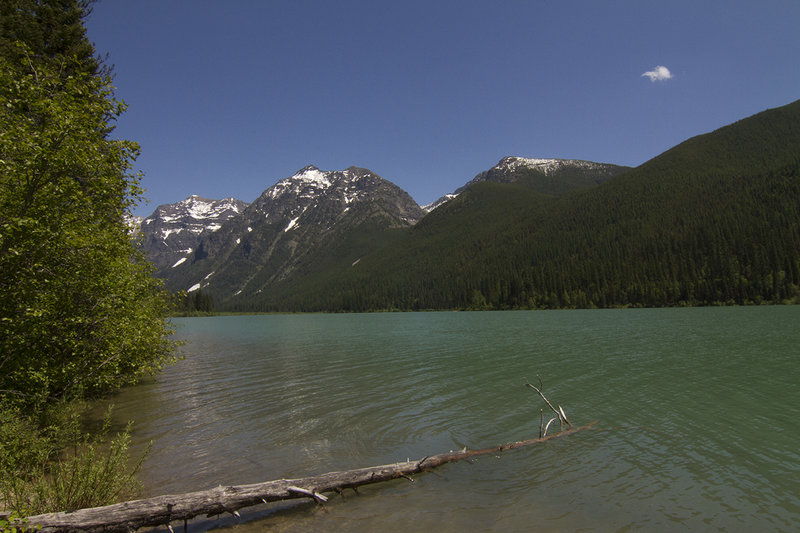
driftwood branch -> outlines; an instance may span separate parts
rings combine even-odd
[[[238,509],[270,502],[300,498],[311,498],[320,505],[327,500],[323,492],[341,492],[349,487],[357,492],[358,486],[401,478],[411,479],[411,475],[423,472],[445,464],[481,455],[487,455],[540,443],[593,427],[594,422],[585,426],[570,429],[550,436],[515,442],[478,450],[463,450],[424,457],[420,460],[403,462],[294,479],[284,479],[248,485],[222,487],[184,494],[162,496],[99,507],[31,516],[26,519],[26,525],[38,527],[42,532],[111,531],[130,531],[147,526],[168,526],[172,521],[186,520],[203,515],[213,516],[226,513],[237,514]]]
[[[554,412],[558,418],[559,422],[562,426],[565,422],[569,427],[573,427],[571,423],[567,418],[563,408],[559,405],[557,410],[553,405],[544,395],[541,390],[542,387],[541,378],[539,378],[539,388],[529,382],[526,382],[526,386],[534,389],[550,408]]]
[[[557,419],[555,418],[551,418],[548,422],[544,429],[543,436],[546,436],[551,423],[555,421]]]

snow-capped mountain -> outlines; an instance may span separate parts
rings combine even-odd
[[[491,181],[503,183],[523,182],[539,192],[557,196],[574,189],[595,185],[629,169],[629,167],[580,160],[564,159],[543,159],[508,156],[503,158],[491,169],[481,172],[470,181],[452,193],[446,194],[431,204],[424,206],[423,209],[428,212],[456,197],[467,188],[476,183],[483,181]]]
[[[313,271],[326,258],[334,257],[352,262],[357,260],[358,246],[347,252],[340,245],[355,235],[414,225],[425,213],[406,192],[367,169],[352,167],[342,171],[323,171],[313,166],[307,166],[288,178],[279,181],[238,214],[234,214],[213,231],[203,232],[195,246],[184,246],[185,253],[161,274],[170,289],[191,291],[202,289],[212,292],[216,301],[222,302],[240,295],[244,298],[266,290],[271,284],[289,277],[298,269]]]
[[[183,201],[159,206],[154,213],[140,222],[136,233],[141,234],[141,244],[147,256],[160,271],[176,266],[186,260],[187,255],[192,252],[204,235],[217,231],[226,220],[239,214],[248,204],[234,198],[227,198],[219,200],[212,200],[193,195]]]
[[[307,166],[291,177],[281,180],[262,194],[252,205],[253,209],[266,217],[292,217],[283,232],[287,232],[305,221],[334,223],[349,212],[351,207],[360,203],[378,200],[383,201],[391,216],[396,217],[402,225],[413,224],[424,215],[415,201],[403,190],[366,169],[351,167],[343,171],[322,171],[313,166]]]
[[[541,193],[557,196],[574,189],[598,184],[627,169],[621,166],[574,160],[506,157],[490,169],[480,173],[462,187],[423,209],[403,190],[367,169],[352,167],[339,171],[324,171],[312,166],[305,167],[290,177],[277,181],[250,204],[232,199],[210,200],[194,196],[175,204],[163,205],[140,224],[142,245],[169,289],[192,292],[201,289],[212,294],[218,307],[243,307],[258,301],[263,293],[273,296],[285,286],[282,282],[328,276],[338,268],[355,268],[362,256],[370,253],[393,229],[413,226],[430,210],[455,197],[468,187],[481,181],[523,184]]]

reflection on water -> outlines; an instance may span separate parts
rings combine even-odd
[[[586,311],[254,316],[182,319],[178,335],[189,341],[185,359],[165,371],[158,381],[124,391],[112,399],[120,423],[134,417],[136,446],[141,450],[151,438],[156,443],[141,475],[151,495],[205,489],[221,484],[242,484],[389,463],[464,447],[479,448],[537,435],[541,400],[523,384],[541,374],[547,396],[564,406],[574,423],[599,420],[599,429],[531,448],[446,466],[411,483],[401,480],[363,489],[361,497],[332,498],[324,511],[308,503],[281,504],[249,511],[237,529],[259,531],[268,526],[279,531],[421,531],[435,527],[437,531],[718,530],[795,530],[800,528],[800,458],[798,452],[800,393],[797,383],[800,307],[773,307]],[[197,530],[233,524],[231,517],[192,526]]]

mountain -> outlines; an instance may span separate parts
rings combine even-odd
[[[330,263],[330,268],[280,280],[252,298],[236,302],[236,309],[248,311],[362,311],[396,309],[492,309],[701,305],[800,302],[800,101],[779,108],[768,110],[715,131],[693,137],[636,168],[619,173],[594,186],[575,189],[565,193],[533,187],[525,180],[478,179],[450,200],[430,212],[418,224],[395,233],[353,263]]]
[[[214,295],[218,307],[249,305],[249,300],[262,300],[264,291],[275,297],[287,285],[320,283],[338,268],[352,268],[360,259],[400,237],[403,230],[414,226],[426,214],[407,193],[368,170],[355,167],[329,173],[309,165],[271,187],[245,209],[241,203],[224,210],[212,201],[193,197],[177,204],[161,206],[142,224],[145,248],[169,288],[192,292],[199,289]],[[468,187],[482,181],[523,184],[528,188],[554,194],[597,184],[628,168],[585,161],[505,157],[494,167],[481,173],[451,196],[459,195]]]
[[[168,287],[174,290],[203,290],[213,294],[215,301],[223,304],[254,297],[274,283],[324,269],[331,262],[351,262],[370,249],[388,230],[410,227],[423,217],[424,212],[406,192],[367,169],[352,167],[342,171],[323,171],[313,166],[307,166],[288,178],[278,181],[245,209],[228,219],[212,232],[204,232],[198,242],[183,258],[162,274]]]
[[[140,236],[142,246],[147,256],[156,267],[159,274],[164,272],[186,260],[188,254],[192,252],[203,237],[218,230],[226,220],[238,214],[249,204],[233,198],[227,198],[220,200],[212,200],[193,195],[180,202],[158,206],[151,216],[141,219],[134,219],[130,222],[138,227],[134,233]]]
[[[422,207],[428,212],[451,200],[476,183],[487,181],[499,183],[521,183],[535,191],[550,195],[559,196],[573,190],[597,185],[616,175],[631,169],[630,167],[579,160],[561,159],[537,159],[508,156],[503,158],[491,169],[481,172],[470,181],[452,193],[443,196],[433,203]]]
[[[768,110],[715,131],[693,137],[635,168],[572,160],[506,157],[425,212],[407,193],[368,170],[355,167],[333,172],[310,166],[268,188],[257,200],[222,221],[199,223],[194,232],[165,226],[144,228],[153,237],[151,257],[177,233],[196,234],[194,242],[172,242],[172,256],[164,253],[159,264],[168,288],[213,295],[217,311],[353,311],[437,309],[494,309],[701,305],[800,302],[800,101]]]

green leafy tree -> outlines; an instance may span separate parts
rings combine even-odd
[[[110,138],[114,120],[125,110],[125,104],[115,99],[109,77],[94,58],[81,23],[88,4],[72,0],[46,2],[33,0],[4,2],[0,54],[0,400],[32,412],[53,400],[93,396],[134,382],[144,374],[155,372],[172,357],[171,330],[164,318],[168,310],[168,299],[132,239],[125,217],[140,198],[139,175],[130,170],[139,150],[137,143]]]
[[[132,238],[126,219],[142,192],[132,166],[140,148],[135,143],[110,138],[114,122],[126,106],[115,99],[108,71],[95,56],[82,24],[90,3],[80,0],[5,0],[0,3],[0,509],[26,514],[110,503],[137,488],[127,451],[129,430],[112,439],[106,430],[99,435],[83,434],[80,425],[83,402],[77,401],[132,383],[173,359],[174,346],[166,317],[170,302]]]

